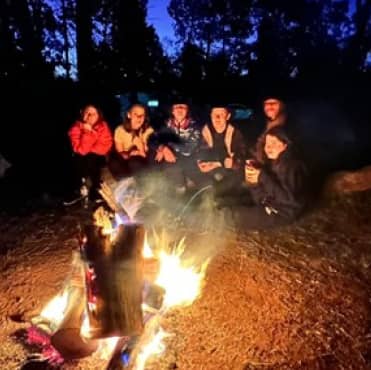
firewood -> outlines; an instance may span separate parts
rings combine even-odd
[[[143,329],[143,322],[141,305],[142,301],[143,275],[143,259],[142,255],[144,240],[144,227],[139,224],[119,225],[115,238],[112,240],[109,235],[104,235],[100,227],[91,224],[85,228],[86,242],[82,249],[85,259],[85,271],[87,291],[87,308],[89,323],[89,331],[85,335],[89,338],[100,338],[116,336],[127,336],[140,335]]]

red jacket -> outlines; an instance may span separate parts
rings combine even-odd
[[[81,155],[85,155],[90,153],[94,153],[100,155],[106,155],[111,148],[113,142],[112,135],[108,126],[106,122],[102,121],[98,122],[94,125],[92,130],[88,130],[84,129],[82,121],[76,121],[71,128],[68,133],[69,137],[71,141],[73,151]]]

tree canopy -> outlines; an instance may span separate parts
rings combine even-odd
[[[269,83],[274,80],[307,84],[317,80],[326,81],[330,84],[338,81],[340,76],[343,80],[369,75],[371,62],[371,3],[366,0],[356,0],[352,3],[347,0],[299,0],[295,1],[253,0],[169,0],[168,11],[173,20],[177,43],[177,54],[169,57],[161,44],[154,28],[147,21],[147,0],[129,0],[125,1],[109,0],[5,0],[0,2],[0,80],[7,81],[47,80],[65,78],[73,78],[86,85],[97,85],[115,90],[164,89],[179,87],[191,93],[196,86],[212,89],[221,82],[238,89],[238,83],[245,84],[247,80],[254,85]]]

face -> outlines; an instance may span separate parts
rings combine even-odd
[[[134,130],[138,130],[142,126],[144,122],[146,117],[144,108],[140,106],[135,106],[131,108],[131,110],[127,113],[128,117],[130,120],[132,129]]]
[[[272,120],[274,120],[278,115],[280,113],[281,105],[280,101],[277,99],[268,99],[264,101],[263,105],[263,109],[266,116],[267,117]]]
[[[227,122],[230,116],[230,113],[224,108],[213,108],[211,112],[211,120],[213,125],[215,129],[218,133],[222,133],[225,129],[227,125]]]
[[[269,135],[270,134],[266,135],[265,144],[264,150],[267,157],[272,160],[276,160],[280,155],[280,154],[286,150],[287,146],[287,144],[281,141],[275,136]]]
[[[172,113],[176,121],[179,122],[183,121],[186,117],[188,112],[188,106],[185,104],[174,104],[172,107]]]
[[[89,107],[86,107],[82,114],[83,122],[88,124],[92,126],[97,122],[99,118],[99,114],[96,108],[92,106],[87,106]]]

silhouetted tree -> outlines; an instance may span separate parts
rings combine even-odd
[[[352,17],[352,22],[353,30],[348,43],[345,48],[345,65],[349,70],[356,71],[363,71],[370,67],[370,62],[366,60],[371,50],[371,2],[366,0],[356,0],[354,13]]]
[[[175,63],[176,68],[179,79],[179,90],[188,95],[189,96],[194,96],[201,93],[200,88],[204,79],[205,73],[205,59],[201,49],[189,42],[185,43]]]
[[[215,1],[207,0],[172,0],[169,4],[168,9],[170,16],[175,20],[175,31],[178,38],[184,44],[191,43],[199,47],[207,60],[217,54],[223,53],[223,55],[229,59],[228,69],[240,72],[247,67],[244,60],[248,54],[246,51],[248,47],[247,39],[253,35],[253,20],[251,17],[252,1],[232,0],[219,0]]]
[[[45,77],[50,77],[52,69],[48,64],[46,59],[47,50],[44,37],[44,32],[48,31],[50,25],[49,18],[52,13],[50,7],[41,0],[35,0],[29,1],[25,0],[13,1],[1,1],[1,8],[0,19],[1,23],[0,28],[1,46],[6,53],[1,56],[6,59],[2,63],[4,76],[15,76],[16,71],[19,77],[35,79]]]
[[[80,0],[76,0],[76,43],[77,63],[78,75],[80,82],[86,82],[90,79],[91,75],[89,72],[91,68],[92,64],[91,58],[93,54],[94,47],[93,46],[93,37],[92,39],[93,30],[94,1]]]

